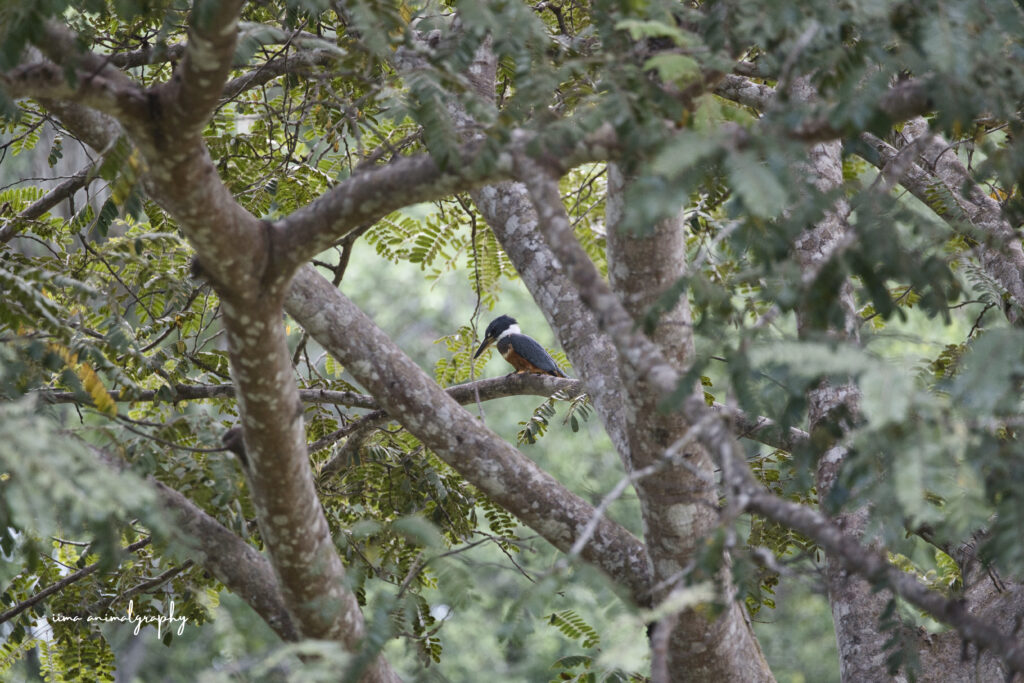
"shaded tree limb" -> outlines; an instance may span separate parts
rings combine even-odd
[[[78,103],[100,112],[121,118],[140,120],[145,106],[145,97],[142,89],[132,83],[125,83],[123,79],[112,78],[105,74],[77,73],[77,83],[73,86],[69,83],[63,69],[57,63],[42,61],[19,66],[5,72],[0,72],[0,82],[13,99],[32,98],[39,100],[54,99]]]
[[[187,547],[192,558],[232,592],[244,600],[283,640],[291,642],[299,640],[300,634],[286,606],[278,580],[269,561],[252,547],[177,491],[159,482],[153,482],[162,505],[175,515],[179,525],[175,532],[181,542]]]
[[[186,48],[185,42],[165,46],[153,45],[147,45],[134,51],[114,53],[106,57],[110,64],[119,68],[134,68],[169,61],[179,60],[184,55]]]
[[[173,537],[185,547],[190,558],[208,571],[229,590],[244,600],[284,641],[298,641],[300,635],[289,613],[273,568],[267,558],[178,491],[154,479],[150,479],[161,505],[177,522],[172,533]],[[103,466],[116,470],[126,467],[125,461],[93,446],[92,452]]]
[[[181,60],[171,80],[157,88],[167,126],[185,139],[201,134],[211,113],[220,101],[223,86],[232,67],[237,39],[238,16],[245,0],[195,0],[189,20],[188,40]]]
[[[996,653],[1014,671],[1024,673],[1024,645],[967,612],[957,601],[948,599],[918,582],[916,578],[888,564],[883,553],[865,549],[856,539],[846,536],[826,516],[811,508],[783,500],[765,491],[753,478],[729,428],[721,418],[704,421],[698,437],[721,468],[723,480],[729,494],[729,515],[734,516],[745,510],[756,512],[804,534],[832,553],[851,571],[883,585],[939,620],[955,628],[964,638]],[[604,323],[622,358],[635,367],[634,371],[666,398],[674,392],[680,377],[650,340],[633,330],[628,316],[575,239],[564,220],[560,223],[553,203],[561,201],[557,192],[543,186],[550,185],[550,176],[528,160],[520,160],[520,168],[541,217],[549,243],[564,264],[586,303]],[[693,424],[698,424],[709,409],[701,396],[691,395],[678,406],[681,414]]]
[[[861,576],[873,584],[882,586],[943,623],[950,625],[965,639],[998,655],[1014,673],[1024,673],[1024,642],[991,626],[987,620],[971,614],[962,601],[948,599],[919,582],[915,577],[893,566],[883,552],[866,547],[842,531],[823,514],[809,507],[790,502],[766,492],[743,467],[731,467],[732,476],[728,483],[733,495],[742,501],[744,509],[755,512],[796,531],[811,539],[849,571]]]
[[[886,656],[890,636],[877,627],[889,602],[889,598],[856,575],[850,575],[832,555],[826,555],[824,576],[836,634],[841,677],[845,680],[876,680],[889,675]],[[824,266],[856,236],[849,220],[850,206],[845,197],[839,197],[814,224],[802,230],[792,247],[804,282],[817,278]],[[808,424],[811,432],[833,421],[832,416],[846,413],[849,417],[835,426],[844,436],[859,413],[860,391],[855,382],[840,379],[820,381],[805,392],[808,405]],[[845,277],[838,285],[833,296],[842,313],[842,323],[821,323],[808,313],[805,305],[798,305],[796,311],[798,335],[803,339],[822,336],[854,346],[858,346],[860,321],[851,282]],[[823,193],[834,192],[843,187],[842,147],[838,140],[811,145],[808,150],[807,173],[814,186]],[[814,473],[819,502],[823,507],[849,453],[840,436],[817,462]],[[859,540],[864,537],[870,510],[862,506],[854,509],[838,511],[833,520],[850,537]],[[805,76],[795,79],[789,95],[800,102],[812,104],[818,101],[818,93]]]
[[[325,49],[300,51],[296,54],[270,60],[260,65],[247,73],[232,79],[224,85],[221,95],[221,101],[229,100],[248,90],[261,86],[283,75],[307,72],[315,67],[328,65],[337,60],[337,53]]]
[[[194,561],[190,559],[177,566],[173,567],[150,579],[141,582],[125,591],[101,600],[90,608],[93,612],[108,609],[113,604],[120,600],[131,599],[135,596],[159,587],[172,580],[177,576],[195,565]]]
[[[913,145],[919,163],[901,163],[897,181],[925,204],[933,203],[933,189],[937,183],[947,189],[963,213],[945,212],[939,214],[954,230],[963,234],[963,221],[974,227],[985,237],[976,248],[980,262],[987,273],[1003,287],[1010,298],[1010,305],[1002,308],[1012,324],[1024,324],[1024,249],[1021,245],[1019,233],[1006,218],[999,203],[980,188],[968,169],[961,163],[952,146],[940,136],[931,132],[923,118],[904,126],[903,135],[907,141],[906,146]],[[864,133],[859,138],[879,155],[876,159],[866,159],[882,168],[896,160],[902,151],[871,134]],[[979,235],[968,235],[976,240]]]
[[[1007,291],[1013,305],[1004,307],[1004,312],[1012,324],[1024,321],[1024,252],[1017,232],[1005,217],[998,202],[981,189],[966,167],[961,163],[952,146],[940,136],[931,132],[924,120],[914,118],[928,110],[914,111],[926,103],[927,96],[918,81],[909,80],[895,87],[883,103],[882,108],[890,107],[894,121],[906,120],[912,123],[902,131],[908,146],[913,144],[919,147],[913,151],[921,163],[911,163],[899,157],[901,150],[870,133],[860,133],[859,140],[875,153],[864,157],[866,161],[885,171],[926,205],[932,202],[929,192],[937,182],[948,190],[962,210],[962,216],[947,212],[938,214],[955,230],[962,233],[961,220],[969,223],[990,238],[977,247],[983,268]],[[776,99],[776,89],[741,76],[730,75],[723,78],[715,88],[716,94],[762,112],[770,110]]]
[[[593,515],[593,507],[568,490],[513,447],[502,440],[457,403],[396,346],[368,317],[310,266],[298,272],[285,303],[289,314],[335,357],[378,399],[382,408],[469,481],[558,548],[566,552]],[[647,604],[650,577],[640,542],[618,524],[602,518],[591,542],[581,552],[583,559],[596,566],[629,591],[636,603]]]
[[[354,175],[310,203],[273,224],[275,243],[279,245],[279,255],[274,264],[274,275],[284,279],[318,253],[363,224],[376,220],[399,208],[507,178],[512,174],[511,157],[524,153],[527,146],[538,141],[539,134],[519,130],[507,146],[487,165],[477,163],[484,148],[480,141],[467,142],[459,147],[456,157],[443,170],[429,154],[401,158],[387,165],[374,167]],[[605,125],[583,137],[581,141],[550,162],[567,169],[586,162],[606,159],[617,148],[617,137],[610,126]]]
[[[908,79],[898,83],[880,97],[877,103],[877,111],[893,123],[899,123],[922,115],[935,108],[928,85],[917,79]],[[775,102],[775,88],[752,80],[748,77],[732,74],[723,76],[714,86],[713,92],[725,98],[764,113],[769,112]],[[791,138],[810,143],[837,139],[848,135],[849,131],[837,128],[831,122],[828,114],[820,116],[812,116],[783,132]]]
[[[0,614],[0,624],[8,621],[66,587],[96,572],[103,562],[97,562],[77,570],[8,609]],[[124,552],[134,552],[150,544],[153,539],[150,535],[123,548]]]
[[[0,244],[4,244],[16,236],[27,223],[45,214],[61,202],[69,198],[88,184],[91,179],[95,178],[100,161],[79,171],[63,181],[49,191],[42,197],[20,212],[12,219],[7,221],[0,229]]]

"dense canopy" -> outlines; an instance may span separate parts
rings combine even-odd
[[[785,676],[841,676],[843,680],[996,680],[1024,673],[1023,499],[1024,257],[1020,229],[1024,214],[1024,11],[1009,0],[820,1],[379,2],[375,0],[5,0],[0,14],[0,675],[95,681],[176,673],[205,680],[462,680],[485,671],[506,680],[763,681]],[[475,353],[489,320],[512,313],[569,376],[515,375]],[[817,651],[794,667],[782,634],[811,631],[787,608],[826,595],[838,651],[822,675]],[[159,633],[165,652],[140,643],[131,624]]]

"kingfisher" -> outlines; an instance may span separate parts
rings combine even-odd
[[[509,315],[501,315],[490,323],[486,330],[484,340],[474,355],[474,359],[480,356],[486,348],[496,341],[500,353],[515,369],[516,373],[546,374],[558,377],[566,377],[542,345],[530,337],[522,334],[516,320]]]

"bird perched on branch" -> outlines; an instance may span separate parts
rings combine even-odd
[[[474,355],[474,359],[480,356],[487,347],[496,342],[498,350],[501,354],[515,369],[516,373],[546,374],[558,377],[566,377],[546,350],[536,341],[528,336],[522,334],[516,320],[509,315],[501,315],[490,323],[486,330],[484,340]]]

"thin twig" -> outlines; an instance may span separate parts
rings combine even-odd
[[[4,623],[40,602],[51,595],[97,571],[102,563],[97,562],[81,569],[71,574],[0,614],[0,624]],[[134,552],[148,545],[153,537],[147,537],[124,548],[124,552]]]

